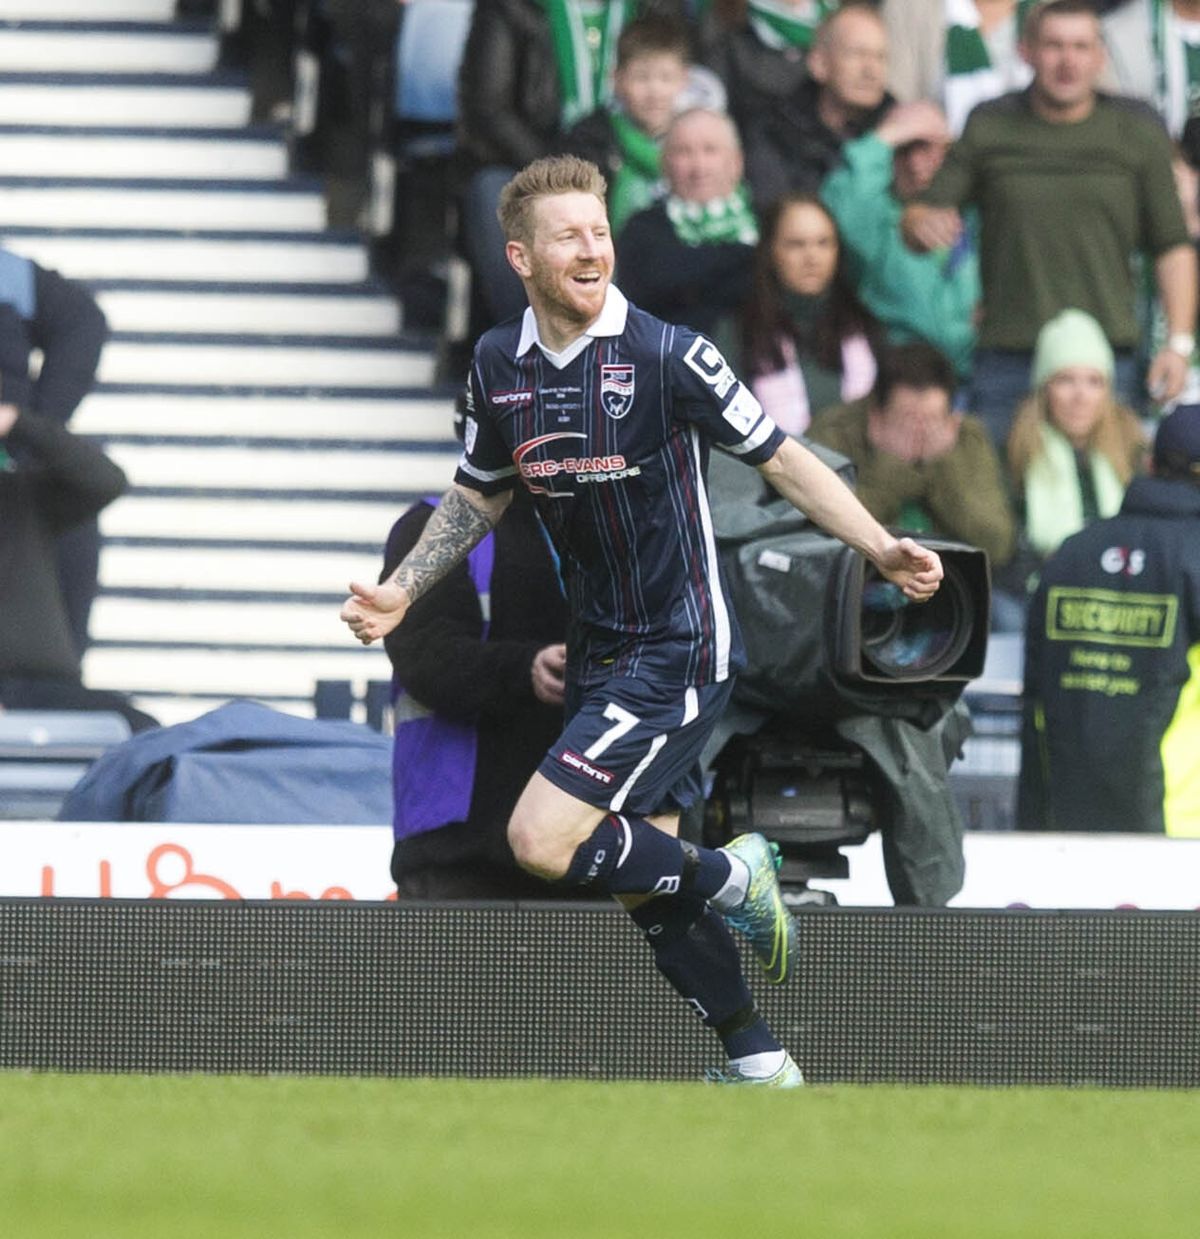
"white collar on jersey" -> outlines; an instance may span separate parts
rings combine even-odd
[[[522,322],[522,329],[515,356],[521,357],[536,345],[557,369],[562,369],[577,357],[587,346],[593,338],[617,336],[625,330],[629,302],[615,285],[610,284],[607,290],[605,302],[600,314],[594,323],[579,337],[560,352],[554,353],[541,341],[535,316],[531,307],[526,308]]]

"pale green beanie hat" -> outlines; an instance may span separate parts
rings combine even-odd
[[[1057,371],[1074,366],[1084,366],[1100,370],[1111,383],[1114,370],[1114,358],[1111,346],[1098,322],[1090,315],[1078,309],[1065,309],[1042,326],[1036,342],[1033,366],[1033,388],[1039,388]]]

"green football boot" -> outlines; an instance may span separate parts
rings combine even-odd
[[[705,1073],[705,1082],[709,1083],[754,1086],[770,1088],[795,1088],[803,1086],[805,1082],[800,1069],[788,1053],[780,1068],[770,1076],[758,1077],[745,1075],[734,1069],[711,1069]]]
[[[749,869],[750,879],[746,895],[740,905],[721,912],[728,924],[749,939],[769,981],[777,985],[785,980],[798,950],[796,922],[783,901],[777,875],[776,851],[761,834],[751,833],[738,836],[719,850],[742,861]]]

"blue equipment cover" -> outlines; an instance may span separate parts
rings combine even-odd
[[[250,701],[228,703],[190,722],[140,733],[101,756],[65,799],[58,819],[76,821],[132,821],[270,824],[390,824],[392,819],[391,740],[357,723],[301,719]]]

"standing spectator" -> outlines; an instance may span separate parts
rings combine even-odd
[[[1011,556],[1015,542],[1015,526],[998,457],[978,419],[954,412],[952,403],[957,381],[949,361],[928,345],[915,343],[882,350],[877,382],[870,398],[828,410],[814,421],[809,433],[812,440],[842,453],[856,465],[856,495],[881,524],[914,532],[930,532],[971,544],[985,551],[994,565],[1002,564]]]
[[[49,418],[22,412],[15,404],[0,404],[0,600],[0,709],[109,710],[123,714],[137,731],[155,725],[155,721],[115,694],[84,688],[80,673],[80,656],[55,564],[55,547],[64,532],[90,519],[122,493],[126,484],[123,472],[98,449]]]
[[[1122,93],[1143,100],[1155,108],[1176,140],[1181,137],[1187,120],[1200,115],[1200,0],[1128,0],[1103,18],[1104,37],[1118,88]]]
[[[974,105],[1027,86],[1032,72],[1019,51],[1021,27],[1032,0],[883,0],[881,11],[889,33],[889,88],[904,103],[925,99],[938,102],[945,111],[952,135],[959,136]]]
[[[743,368],[750,378],[751,388],[769,416],[786,433],[801,434],[822,409],[868,395],[876,378],[877,326],[851,290],[843,268],[841,244],[833,217],[812,194],[785,194],[768,212],[755,258],[753,288],[743,315]]]
[[[1114,383],[1121,401],[1139,404],[1135,352],[1139,340],[1131,259],[1142,249],[1153,255],[1156,284],[1169,327],[1168,343],[1151,362],[1145,381],[1154,398],[1171,401],[1182,390],[1192,349],[1196,312],[1196,257],[1188,238],[1173,181],[1170,143],[1159,121],[1145,105],[1097,93],[1096,83],[1105,62],[1098,17],[1085,0],[1049,0],[1032,11],[1026,22],[1024,48],[1035,74],[1029,89],[978,106],[930,188],[906,209],[902,224],[906,239],[919,250],[954,244],[963,229],[957,206],[970,203],[980,209],[983,318],[974,369],[972,404],[1000,448],[1006,442],[1015,406],[1026,390],[1034,343],[1041,325],[1064,308],[1079,307],[1096,318],[1117,352]]]
[[[0,383],[4,402],[64,427],[93,383],[108,330],[105,317],[87,288],[12,252],[0,248]],[[57,566],[62,600],[75,649],[81,657],[88,644],[88,622],[97,587],[100,546],[99,528],[93,516],[75,522],[56,542],[52,560]],[[31,353],[41,351],[41,364],[35,376],[31,368]],[[11,454],[19,460],[22,448],[18,445]]]
[[[1145,832],[1200,838],[1200,708],[1196,653],[1200,638],[1200,406],[1180,406],[1160,424],[1153,449],[1153,476],[1133,479],[1116,516],[1093,523],[1067,540],[1045,566],[1030,612],[1026,640],[1022,743],[1017,812],[1019,829]]]
[[[636,19],[623,30],[618,42],[613,104],[599,108],[579,122],[563,137],[563,150],[596,163],[607,176],[609,221],[616,236],[632,214],[651,205],[662,189],[661,144],[687,85],[690,54],[688,29],[679,20],[652,16]]]
[[[861,2],[840,7],[819,25],[808,58],[808,75],[792,95],[779,99],[746,120],[743,128],[748,178],[757,204],[763,208],[788,190],[816,191],[825,175],[837,164],[843,144],[876,126],[893,102],[886,90],[887,66],[887,42],[885,26],[874,8]]]
[[[877,129],[845,144],[841,164],[825,178],[820,196],[836,221],[845,247],[847,275],[858,296],[895,343],[920,338],[943,352],[953,363],[961,380],[970,377],[976,335],[975,320],[980,294],[979,268],[974,215],[955,245],[917,254],[905,244],[900,227],[905,204],[927,188],[944,160],[949,135],[942,112],[930,101],[896,104]]]
[[[757,221],[742,180],[743,162],[736,129],[729,117],[706,109],[692,109],[675,117],[664,140],[663,166],[669,193],[664,200],[632,217],[621,234],[618,253],[623,286],[632,300],[660,318],[711,335],[722,335],[740,308],[748,290],[751,261],[758,236]]]

